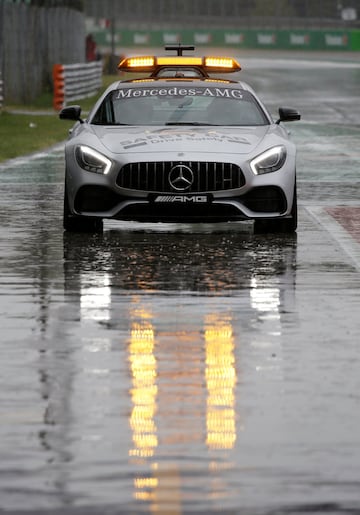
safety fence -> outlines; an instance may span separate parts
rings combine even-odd
[[[102,74],[103,70],[101,61],[95,61],[97,62],[72,64],[68,65],[56,64],[53,67],[53,106],[55,110],[59,110],[63,107],[70,101],[86,98],[96,94],[102,85]]]
[[[107,30],[94,30],[93,35],[98,45],[103,48],[109,48],[113,38],[120,55],[122,52],[121,48],[151,46],[156,47],[171,44],[183,43],[198,46],[204,45],[211,46],[257,49],[262,48],[289,50],[329,50],[360,51],[360,29],[343,29],[314,30],[305,28],[292,30],[254,29],[217,29],[211,30],[197,29],[175,30],[120,30],[112,34]]]
[[[51,82],[53,64],[58,62],[69,64],[85,61],[85,44],[86,34],[84,17],[82,13],[71,8],[55,7],[48,8],[37,5],[14,2],[6,2],[0,0],[0,68],[5,86],[4,91],[4,104],[30,104],[42,93],[48,89]]]

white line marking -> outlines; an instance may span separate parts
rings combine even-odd
[[[10,159],[6,161],[0,163],[0,171],[5,170],[13,166],[19,166],[22,164],[26,164],[31,161],[44,158],[48,158],[51,154],[55,153],[59,153],[59,152],[64,150],[64,142],[60,142],[50,147],[40,151]]]

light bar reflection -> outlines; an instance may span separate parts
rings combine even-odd
[[[208,315],[205,325],[206,373],[206,383],[208,395],[207,400],[207,413],[206,417],[207,435],[207,444],[210,449],[230,449],[234,446],[236,439],[235,406],[235,396],[236,376],[234,350],[234,342],[232,328],[230,320],[220,318],[216,315]]]
[[[156,383],[157,369],[156,359],[154,353],[154,332],[153,327],[145,314],[142,320],[133,322],[131,329],[130,344],[129,348],[130,354],[129,358],[131,369],[133,387],[131,391],[132,402],[133,406],[130,418],[130,424],[132,431],[134,448],[129,452],[130,456],[135,456],[144,458],[153,456],[154,450],[158,445],[157,430],[154,420],[156,409],[157,387]]]

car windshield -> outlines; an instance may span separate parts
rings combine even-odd
[[[246,126],[267,125],[269,122],[261,107],[251,93],[229,85],[225,87],[210,86],[185,86],[174,85],[159,87],[150,86],[126,87],[110,92],[102,103],[90,123],[102,125],[201,125],[229,126]]]

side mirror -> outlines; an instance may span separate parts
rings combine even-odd
[[[295,109],[287,107],[282,107],[284,108],[279,108],[279,118],[276,122],[277,125],[281,122],[297,121],[301,119],[301,116],[299,112]]]
[[[72,120],[73,121],[78,121],[83,124],[83,120],[81,118],[81,107],[77,105],[73,105],[75,106],[71,106],[65,107],[60,111],[59,116],[60,119]]]

